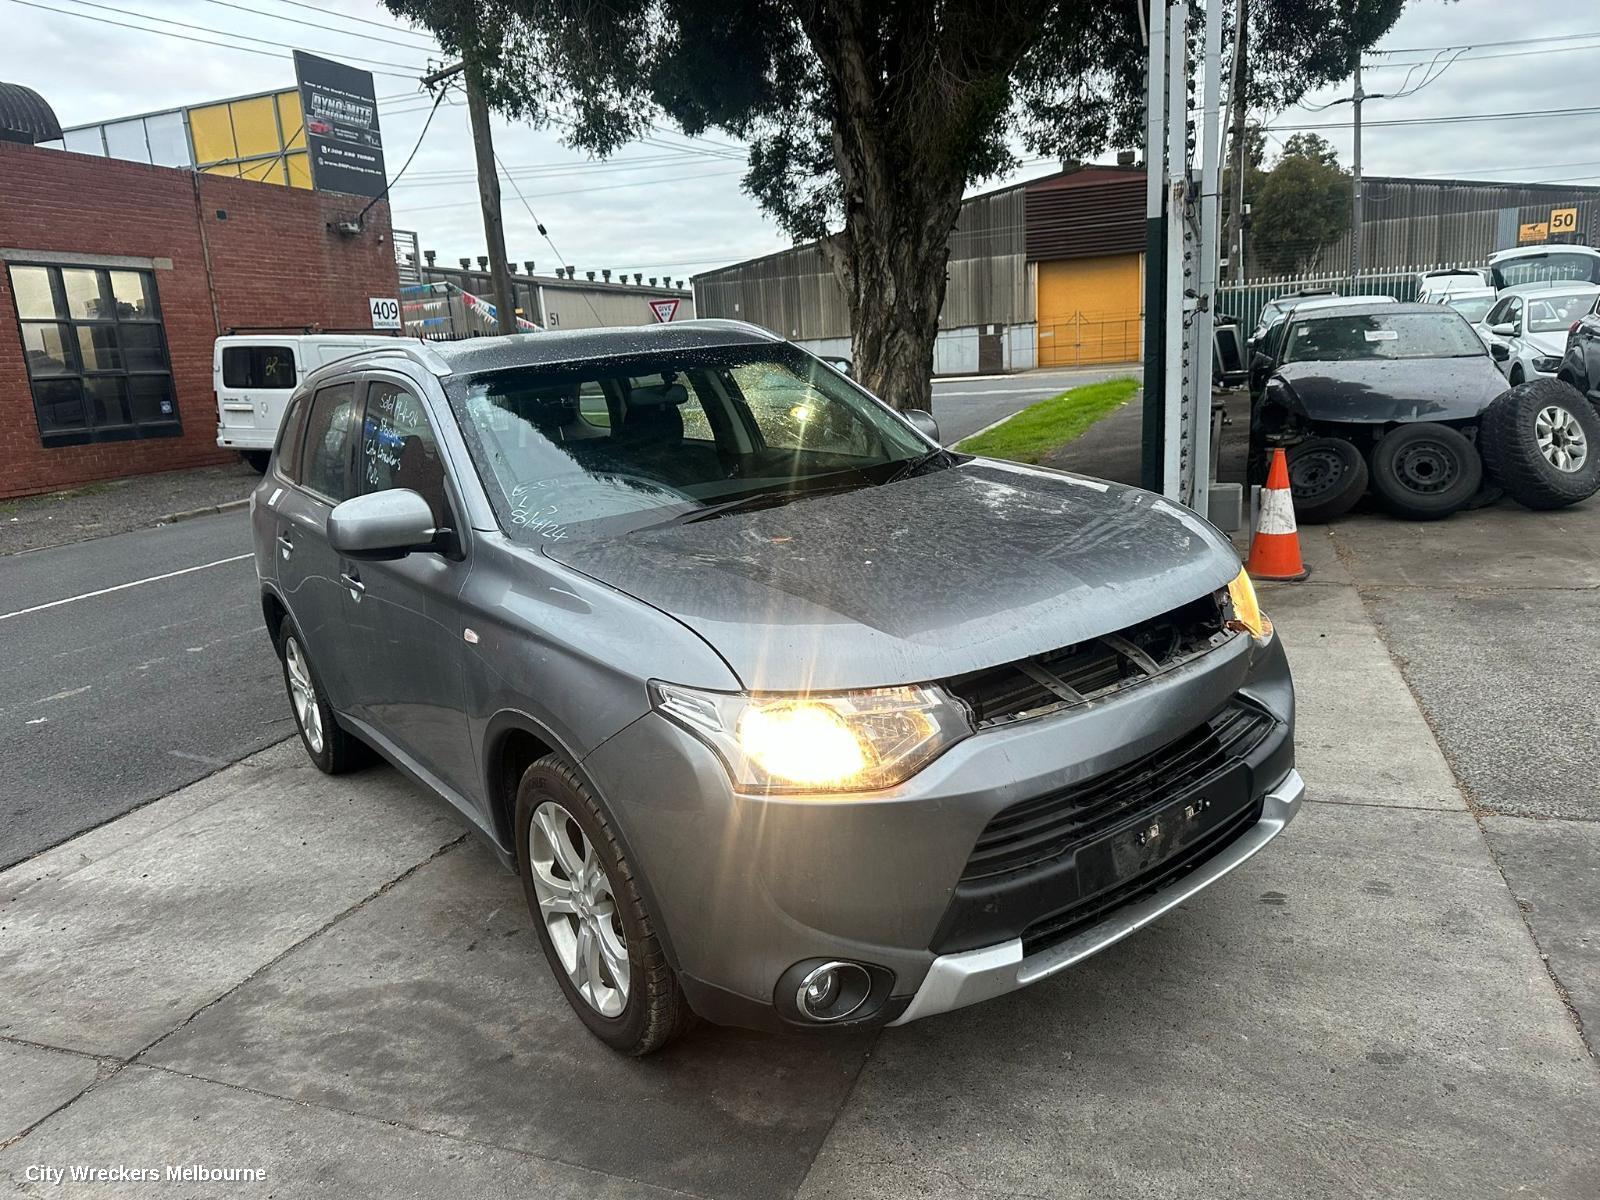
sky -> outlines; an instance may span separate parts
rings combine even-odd
[[[33,87],[51,103],[64,126],[293,86],[292,47],[373,69],[391,180],[421,136],[430,103],[414,80],[442,57],[430,38],[365,0],[2,0],[8,49],[0,78]],[[1409,93],[1364,105],[1363,166],[1367,174],[1600,183],[1600,162],[1582,159],[1590,146],[1600,147],[1600,112],[1462,123],[1459,116],[1593,107],[1585,98],[1600,61],[1600,16],[1553,0],[1522,0],[1511,10],[1487,0],[1414,0],[1363,68],[1366,92]],[[696,140],[665,131],[602,162],[561,145],[558,130],[540,130],[495,119],[496,152],[523,195],[502,183],[508,252],[544,272],[559,265],[677,278],[784,248],[790,242],[739,187],[743,154],[720,133]],[[444,263],[482,253],[483,243],[465,101],[457,91],[439,108],[410,168],[392,189],[394,227],[415,230]],[[1350,105],[1331,103],[1352,90],[1347,80],[1280,114],[1261,114],[1277,144],[1301,127],[1315,126],[1350,163]],[[1056,164],[1033,162],[1010,176],[982,182],[973,192],[1051,172]],[[538,235],[530,209],[548,229],[549,242]]]

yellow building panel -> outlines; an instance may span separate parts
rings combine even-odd
[[[1137,361],[1142,352],[1142,314],[1141,255],[1132,254],[1039,262],[1037,272],[1037,338],[1039,367]]]
[[[204,164],[234,159],[238,156],[228,104],[219,104],[192,108],[187,111],[197,164]]]
[[[218,175],[237,178],[239,174],[239,167],[237,163],[225,162],[201,168],[203,173]]]
[[[282,157],[242,162],[239,167],[241,177],[253,181],[270,183],[282,186],[286,183],[284,163]]]
[[[304,149],[306,145],[302,110],[299,92],[296,90],[279,93],[276,98],[280,123],[286,147],[290,149]]]
[[[312,188],[308,155],[302,152],[295,154],[289,154],[286,158],[289,186],[308,190]]]
[[[274,98],[269,95],[235,102],[231,104],[233,125],[238,157],[243,158],[276,153],[282,149],[282,141],[278,128]]]

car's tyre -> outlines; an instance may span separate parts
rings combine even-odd
[[[1369,463],[1372,489],[1395,515],[1421,520],[1441,519],[1463,508],[1479,490],[1484,470],[1478,451],[1463,434],[1447,426],[1434,423],[1401,424],[1383,437],[1374,449]]]
[[[526,899],[551,970],[572,1008],[595,1036],[617,1051],[638,1057],[657,1051],[685,1029],[693,1018],[640,893],[634,871],[613,833],[610,821],[576,771],[559,755],[549,755],[529,765],[519,784],[516,809],[517,853]]]
[[[1368,467],[1358,447],[1346,439],[1331,437],[1314,437],[1289,448],[1287,459],[1296,520],[1307,523],[1326,523],[1348,512],[1365,494],[1369,480]]]
[[[1488,473],[1518,502],[1529,508],[1543,510],[1560,508],[1586,499],[1600,489],[1600,414],[1580,391],[1555,379],[1541,379],[1503,392],[1481,415],[1479,436]]]
[[[308,757],[319,770],[331,775],[343,773],[370,762],[370,752],[365,745],[339,725],[298,631],[287,617],[278,631],[277,640],[280,659],[293,717]]]
[[[240,451],[241,457],[245,463],[258,473],[264,474],[270,462],[271,451],[255,450],[257,451]]]

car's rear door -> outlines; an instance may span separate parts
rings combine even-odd
[[[464,633],[469,624],[458,600],[470,568],[469,537],[457,515],[462,511],[422,390],[401,376],[380,372],[366,376],[364,405],[356,439],[354,489],[359,494],[398,488],[413,489],[429,502],[439,534],[434,547],[391,560],[342,560],[339,570],[354,585],[344,594],[353,641],[348,682],[352,712],[418,765],[464,797],[476,793],[477,770],[464,707]]]

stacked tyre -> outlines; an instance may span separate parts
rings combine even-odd
[[[1582,501],[1600,490],[1600,415],[1583,394],[1560,380],[1542,379],[1510,388],[1490,404],[1481,414],[1476,443],[1462,430],[1436,423],[1402,423],[1385,434],[1366,457],[1351,441],[1334,437],[1311,437],[1289,450],[1289,470],[1297,517],[1308,523],[1327,522],[1350,510],[1369,488],[1393,514],[1415,520],[1434,520],[1493,501],[1506,493],[1529,509],[1554,509]]]
[[[1526,507],[1537,510],[1557,509],[1586,499],[1600,489],[1600,415],[1584,395],[1569,384],[1555,379],[1541,379],[1509,388],[1485,409],[1480,419],[1479,443],[1489,475],[1514,499]]]

